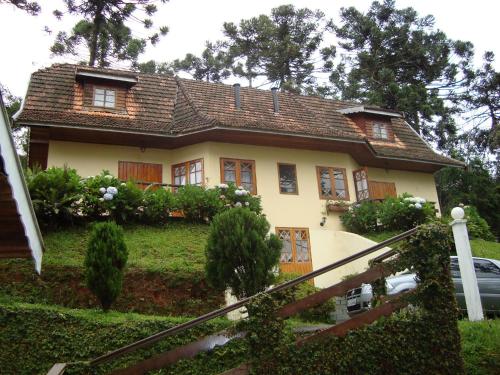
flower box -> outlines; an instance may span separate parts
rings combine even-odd
[[[331,204],[327,204],[327,211],[330,212],[344,212],[348,211],[349,207],[348,205],[344,204],[337,204],[333,203]]]

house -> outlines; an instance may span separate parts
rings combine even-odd
[[[35,271],[40,273],[44,246],[42,237],[33,208],[20,163],[11,134],[10,123],[5,110],[1,95],[0,96],[0,258],[33,258]]]
[[[366,246],[366,240],[358,236],[343,232],[338,212],[327,212],[326,203],[330,200],[350,202],[366,199],[378,199],[407,192],[438,203],[433,173],[446,166],[461,167],[461,163],[438,154],[411,128],[397,112],[355,103],[299,95],[190,80],[166,75],[154,75],[62,64],[53,66],[33,73],[23,107],[17,117],[18,124],[30,127],[29,162],[43,167],[68,165],[84,176],[94,175],[106,168],[123,180],[131,178],[147,183],[160,182],[181,185],[186,183],[209,186],[221,183],[233,182],[262,197],[263,208],[273,229],[285,243],[281,259],[284,271],[306,272],[326,265]],[[326,285],[341,276],[316,278],[316,285]]]

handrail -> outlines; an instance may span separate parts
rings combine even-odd
[[[96,365],[108,362],[138,349],[154,344],[164,338],[197,326],[209,320],[226,315],[227,313],[241,308],[262,293],[258,294],[245,298],[233,304],[208,313],[189,321],[150,336],[100,356],[90,361],[89,365]],[[407,231],[379,243],[357,253],[319,269],[303,275],[297,278],[276,286],[265,291],[267,293],[272,293],[288,289],[294,286],[335,269],[370,254],[391,244],[397,242],[410,236],[416,232],[419,227],[416,227]]]

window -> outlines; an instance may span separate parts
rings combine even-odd
[[[296,171],[296,166],[292,164],[284,164],[278,163],[279,181],[279,187],[280,193],[285,194],[298,194],[297,178]]]
[[[388,139],[388,133],[387,124],[375,123],[373,125],[373,138],[382,139]]]
[[[476,276],[478,278],[500,278],[500,268],[498,267],[490,261],[483,259],[473,259]],[[461,278],[460,270],[458,260],[458,258],[451,258],[450,264],[451,274],[453,278]]]
[[[172,180],[174,185],[184,185],[188,184],[201,186],[203,183],[203,159],[199,159],[177,164],[172,166]]]
[[[319,193],[321,199],[326,199],[349,200],[349,196],[346,176],[346,172],[344,168],[322,167],[317,167],[317,177],[318,181]]]
[[[118,178],[123,181],[133,180],[140,188],[145,189],[153,183],[162,184],[162,171],[163,167],[162,164],[157,164],[136,162],[124,161],[119,161],[118,168]]]
[[[94,90],[94,94],[93,105],[99,107],[111,108],[115,108],[115,97],[116,95],[115,90],[100,88],[95,88]]]
[[[256,194],[256,186],[255,162],[251,160],[247,160],[231,159],[221,158],[221,182],[226,183],[233,183],[237,186],[241,186],[252,194]]]
[[[357,170],[353,171],[353,175],[354,179],[357,201],[360,201],[371,198],[370,197],[368,181],[367,172],[366,168],[362,168]]]
[[[278,237],[282,240],[283,246],[280,258],[280,263],[306,263],[311,262],[310,247],[309,242],[308,229],[286,228],[277,228]]]

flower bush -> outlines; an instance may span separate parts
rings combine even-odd
[[[48,226],[56,226],[66,223],[72,223],[78,208],[79,202],[82,197],[82,187],[80,183],[80,178],[75,170],[66,167],[62,168],[52,167],[43,171],[27,170],[26,175],[27,184],[33,204],[36,215],[41,224]]]
[[[259,196],[252,196],[249,191],[245,190],[242,186],[236,187],[234,183],[226,184],[223,183],[216,186],[215,188],[219,195],[219,199],[222,201],[224,209],[235,207],[247,207],[252,211],[258,214],[262,212],[261,200]]]
[[[137,218],[139,212],[138,208],[142,206],[143,202],[143,192],[132,182],[121,182],[115,177],[105,170],[99,176],[90,176],[82,181],[84,193],[82,203],[82,213],[92,219],[97,219],[103,217],[109,217],[121,223],[132,220]]]
[[[408,194],[402,194],[404,195],[394,198],[386,198],[379,207],[378,217],[382,226],[386,230],[408,230],[418,225],[425,223],[436,217],[435,212],[434,204],[428,202],[424,199],[419,197],[414,197]]]
[[[429,221],[435,218],[435,210],[433,204],[420,197],[414,197],[406,193],[396,198],[389,197],[382,202],[374,201],[365,201],[351,205],[348,211],[341,216],[341,220],[345,227],[350,231],[361,234],[385,230],[389,231],[408,230],[416,226]]]

